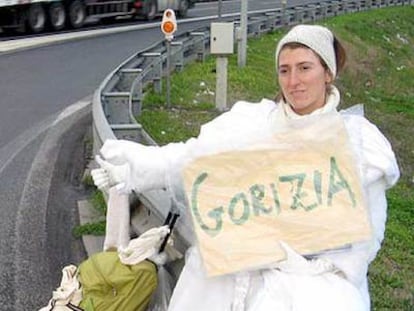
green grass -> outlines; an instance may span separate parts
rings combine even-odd
[[[402,175],[397,185],[388,192],[388,219],[383,246],[378,256],[370,267],[369,275],[373,310],[414,310],[414,138],[414,6],[408,6],[379,9],[336,17],[318,22],[331,28],[343,43],[348,51],[348,64],[336,83],[342,94],[342,107],[348,107],[360,103],[364,104],[366,117],[378,126],[391,143],[396,154]],[[214,108],[215,74],[215,57],[208,57],[204,63],[196,63],[186,66],[183,72],[172,75],[171,110],[165,109],[165,94],[156,94],[150,90],[144,100],[143,115],[137,118],[160,145],[173,141],[182,141],[198,134],[199,126],[219,114]],[[243,68],[237,68],[237,55],[229,56],[228,78],[228,101],[230,105],[238,100],[258,101],[264,97],[273,99],[277,91],[274,63],[274,52],[277,41],[284,31],[279,31],[248,40],[247,65]]]
[[[101,236],[105,235],[106,222],[105,217],[107,210],[107,205],[103,193],[94,186],[92,178],[90,175],[84,176],[84,185],[87,187],[92,187],[93,191],[89,198],[89,201],[93,209],[94,209],[98,212],[97,214],[102,216],[97,221],[75,226],[72,231],[73,237],[79,238],[83,235],[90,235]]]
[[[83,235],[90,235],[101,236],[105,235],[106,222],[107,221],[104,220],[96,222],[88,223],[74,227],[74,228],[72,232],[74,236],[74,237],[79,238]]]

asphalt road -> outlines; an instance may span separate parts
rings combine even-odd
[[[85,256],[81,242],[71,237],[71,230],[77,222],[76,203],[78,198],[82,198],[86,195],[79,183],[83,171],[84,155],[84,138],[91,124],[90,105],[85,104],[73,114],[73,124],[65,125],[63,121],[56,122],[56,118],[68,107],[92,94],[104,77],[124,60],[139,50],[162,38],[156,30],[143,30],[111,35],[38,48],[0,56],[0,112],[0,223],[0,307],[2,311],[35,310],[48,301],[52,290],[59,284],[61,267],[70,263],[78,263]],[[65,133],[68,128],[74,129]]]
[[[61,277],[60,270],[69,263],[78,264],[85,256],[82,243],[72,237],[71,230],[78,221],[76,200],[88,196],[80,183],[85,163],[85,147],[90,133],[91,119],[89,99],[104,77],[129,56],[162,39],[159,28],[131,30],[107,35],[99,35],[77,40],[71,40],[35,48],[25,48],[18,51],[10,50],[0,54],[0,226],[0,310],[5,311],[36,310],[46,303]],[[204,3],[189,11],[189,18],[217,14],[217,3]],[[209,24],[211,19],[179,23],[179,31],[187,31]],[[240,1],[223,1],[223,15],[240,10]],[[280,1],[254,1],[251,10],[280,6]]]

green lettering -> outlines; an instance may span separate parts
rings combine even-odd
[[[291,189],[290,191],[292,194],[293,201],[292,202],[291,209],[295,210],[300,207],[304,208],[304,206],[302,202],[301,201],[301,197],[306,196],[306,194],[302,192],[302,188],[306,174],[302,173],[299,174],[282,176],[279,177],[280,182],[289,182],[291,185]],[[297,181],[296,184],[296,188],[295,185],[295,181]]]
[[[280,175],[279,180],[282,182],[290,182],[292,187],[290,191],[292,194],[293,201],[292,202],[291,209],[295,210],[299,208],[303,208],[305,211],[309,211],[317,207],[317,203],[314,203],[306,206],[301,200],[309,195],[307,193],[303,191],[303,186],[306,175],[305,173],[298,173],[300,174],[281,176]],[[295,181],[297,181],[296,183],[296,188],[295,186]]]
[[[191,198],[191,208],[193,212],[195,218],[201,229],[205,231],[209,235],[213,237],[219,234],[222,228],[223,224],[222,216],[224,211],[222,206],[216,208],[212,210],[208,213],[208,216],[216,221],[216,224],[214,228],[208,227],[203,221],[198,208],[198,203],[197,198],[198,190],[200,186],[205,180],[208,176],[209,173],[203,172],[196,178],[193,184]]]
[[[233,223],[237,225],[241,225],[243,224],[249,219],[250,211],[249,207],[249,203],[244,193],[238,193],[231,199],[228,210],[229,215]],[[235,210],[240,200],[243,204],[243,212],[241,216],[242,217],[236,218],[235,215]]]
[[[356,206],[356,202],[355,195],[352,190],[347,180],[346,180],[341,172],[338,167],[335,157],[331,157],[330,160],[330,178],[329,182],[328,201],[328,206],[332,206],[332,200],[334,195],[339,192],[345,189],[347,191],[353,206],[354,207]]]
[[[274,183],[271,183],[270,186],[272,191],[273,199],[273,200],[275,204],[275,210],[277,215],[279,214],[281,209],[280,204],[280,202],[278,192]]]
[[[314,188],[318,203],[320,206],[322,203],[322,175],[320,171],[316,170],[314,172]]]
[[[262,213],[267,214],[271,213],[272,209],[272,207],[267,208],[265,207],[263,202],[261,201],[264,199],[265,195],[265,185],[256,184],[252,186],[249,189],[251,196],[251,200],[253,208],[253,213],[254,211],[255,216],[258,216]]]

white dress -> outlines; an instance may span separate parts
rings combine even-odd
[[[199,253],[196,247],[190,248],[186,256],[186,263],[173,293],[168,311],[204,310],[212,311],[241,310],[258,311],[279,310],[345,310],[370,310],[370,301],[368,289],[367,274],[368,267],[380,248],[384,236],[387,207],[385,190],[395,184],[399,177],[399,171],[395,156],[389,143],[379,130],[359,113],[348,110],[340,113],[344,121],[362,178],[362,185],[366,193],[374,235],[368,242],[354,244],[348,249],[319,256],[311,262],[300,262],[307,267],[294,271],[295,260],[302,261],[303,257],[297,258],[291,257],[289,270],[271,269],[211,278],[205,276]],[[285,104],[264,99],[259,103],[237,102],[232,109],[210,122],[202,126],[199,136],[184,143],[174,143],[161,147],[144,147],[135,143],[123,141],[108,141],[101,150],[104,157],[111,161],[118,162],[128,161],[131,166],[130,176],[125,184],[125,190],[145,191],[150,189],[164,187],[168,176],[174,172],[178,174],[184,165],[198,156],[239,149],[257,141],[271,136],[279,130],[291,119],[307,118],[310,116],[298,116]],[[335,112],[339,102],[339,94],[335,87],[325,106],[310,115],[314,115]]]

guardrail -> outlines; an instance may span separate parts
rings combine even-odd
[[[152,84],[156,92],[162,92],[162,79],[167,71],[181,70],[186,63],[197,60],[202,62],[209,52],[210,37],[209,28],[205,27],[179,36],[171,43],[171,55],[170,68],[167,68],[167,48],[165,42],[159,42],[137,53],[128,59],[106,77],[94,94],[93,103],[93,118],[94,152],[98,151],[106,139],[124,139],[155,145],[156,143],[136,121],[135,116],[141,114],[143,91],[148,84]],[[412,5],[414,1],[394,0],[361,0],[357,1],[326,1],[281,9],[276,9],[248,15],[248,36],[254,36],[287,26],[302,23],[311,22],[325,18],[347,13],[368,10],[374,8],[401,5]],[[138,209],[138,216],[134,216],[135,222],[135,229],[146,230],[153,225],[160,225],[170,209],[172,204],[167,192],[163,190],[158,190],[137,195],[144,207]],[[176,246],[180,251],[184,251],[191,241],[191,231],[189,225],[185,223],[184,219],[180,219],[176,227],[178,234],[176,241]],[[235,21],[236,26],[239,21]]]

